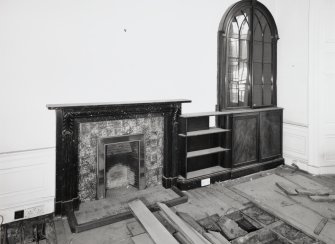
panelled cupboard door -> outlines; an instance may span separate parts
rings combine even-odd
[[[277,110],[273,111],[260,112],[260,143],[261,157],[262,161],[263,161],[281,156],[282,152],[282,110]]]
[[[237,115],[233,117],[233,121],[232,128],[233,126],[232,149],[232,167],[237,167],[259,162],[258,161],[258,131],[259,117],[259,113],[255,113],[253,114],[249,114]]]

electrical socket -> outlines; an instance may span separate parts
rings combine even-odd
[[[201,186],[205,186],[210,185],[210,178],[205,178],[207,179],[202,179],[201,182]]]

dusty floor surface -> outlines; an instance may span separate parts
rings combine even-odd
[[[196,220],[215,214],[221,215],[228,215],[237,211],[246,211],[252,206],[257,206],[276,218],[277,222],[268,225],[277,233],[286,237],[290,242],[282,242],[278,239],[270,243],[314,243],[316,239],[321,241],[316,243],[335,243],[335,202],[314,202],[306,196],[288,196],[276,186],[276,182],[281,182],[304,188],[313,189],[323,188],[335,191],[335,175],[321,176],[313,176],[292,168],[283,166],[272,170],[262,172],[233,180],[218,183],[205,187],[190,190],[186,192],[189,198],[188,202],[172,208],[173,210],[185,212],[191,215]],[[57,235],[57,243],[62,244],[72,243],[73,244],[110,243],[123,244],[134,243],[131,239],[132,234],[126,225],[135,221],[135,218],[76,234],[71,233],[67,219],[58,219],[55,219],[55,227]],[[320,220],[325,217],[329,220],[318,236],[313,231],[320,221]],[[231,243],[268,243],[270,242],[261,242],[255,239],[251,232],[246,238],[250,239],[246,242],[234,241]],[[263,232],[268,235],[265,227]]]

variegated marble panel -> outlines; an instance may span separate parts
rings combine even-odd
[[[161,116],[156,116],[148,115],[147,117],[141,118],[118,120],[80,123],[79,128],[79,143],[78,147],[79,175],[79,197],[81,201],[95,200],[96,194],[96,178],[97,156],[97,143],[99,138],[106,137],[119,136],[135,134],[144,134],[144,148],[146,175],[146,186],[149,187],[161,184],[164,152],[164,118]]]

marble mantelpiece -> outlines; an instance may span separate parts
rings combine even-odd
[[[159,169],[162,173],[161,180],[162,185],[167,188],[173,186],[176,182],[178,169],[176,153],[177,123],[178,118],[181,113],[181,104],[191,102],[190,100],[180,99],[176,100],[167,100],[130,102],[79,104],[63,104],[47,105],[48,109],[56,111],[56,188],[55,215],[65,214],[70,209],[78,209],[81,200],[91,198],[93,193],[85,196],[79,196],[79,187],[84,182],[80,180],[79,152],[80,138],[80,128],[86,123],[93,125],[100,122],[103,124],[108,122],[112,123],[116,121],[126,121],[133,123],[145,122],[149,118],[157,118],[161,117],[162,129],[163,139],[162,137],[163,149],[162,156],[158,154],[152,156],[152,158],[147,162],[156,161],[154,173],[159,175]],[[115,133],[112,127],[107,127],[110,129]],[[156,162],[162,158],[161,163]],[[143,124],[142,129],[147,128]],[[93,184],[94,180],[87,184]],[[153,172],[148,173],[153,175]],[[154,137],[156,135],[150,134]]]

